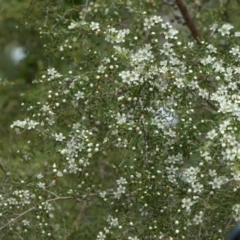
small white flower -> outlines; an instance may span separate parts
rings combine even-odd
[[[98,30],[99,28],[99,23],[93,22],[91,22],[90,27],[92,30]]]
[[[217,174],[215,169],[213,170],[209,170],[209,175],[212,177],[216,176]]]
[[[74,22],[71,22],[71,23],[68,27],[69,30],[71,30],[77,27],[78,23]]]
[[[39,188],[43,188],[44,189],[46,187],[45,184],[46,183],[41,182],[37,183],[37,184]]]
[[[240,37],[240,32],[235,32],[235,37]]]
[[[209,182],[209,184],[211,184],[213,189],[220,189],[220,188],[223,183],[223,177],[215,177],[213,181]]]
[[[105,240],[106,239],[106,235],[101,231],[100,231],[97,236],[97,240]]]
[[[239,221],[240,219],[240,204],[236,204],[232,207],[233,215],[236,221]]]
[[[182,200],[182,207],[186,209],[188,211],[190,211],[191,207],[194,203],[190,198],[185,198],[183,199]]]
[[[210,43],[207,47],[207,49],[208,49],[210,53],[217,53],[217,48],[215,47],[211,44]]]
[[[175,37],[176,34],[177,36],[178,31],[174,29],[170,29],[168,30],[170,31],[166,32],[165,37],[167,39],[174,39]]]
[[[124,114],[117,113],[117,118],[116,116],[117,124],[121,124],[119,125],[126,123],[127,119],[126,120],[126,115]]]
[[[215,129],[212,129],[211,131],[207,133],[207,138],[211,139],[212,140],[218,135]]]
[[[197,182],[198,183],[194,183],[193,186],[193,192],[196,193],[201,193],[203,189],[203,185]]]
[[[127,180],[125,178],[121,177],[118,181],[117,179],[117,184],[120,185],[122,185],[127,184]]]
[[[107,194],[107,192],[105,191],[101,191],[103,192],[99,192],[100,197],[105,198]]]
[[[36,125],[40,124],[39,123],[33,120],[29,120],[28,123],[28,129],[31,130],[29,129],[34,129]]]
[[[214,23],[210,28],[210,30],[214,32],[214,30],[215,32],[218,26],[217,23]]]
[[[144,25],[145,29],[149,29],[153,26],[154,26],[155,23],[154,22],[152,18],[148,18],[144,19]]]
[[[51,76],[55,75],[57,72],[55,69],[56,68],[51,68],[47,69],[47,74]]]
[[[201,211],[200,210],[199,214],[194,216],[193,221],[195,225],[198,225],[203,222],[203,212]]]
[[[221,34],[222,36],[229,35],[230,34],[230,30],[234,27],[233,26],[227,23],[225,24],[223,24],[221,28],[218,29],[218,30]]]
[[[128,237],[128,240],[139,240],[139,237],[138,239],[135,235],[135,237]]]
[[[118,218],[111,218],[110,225],[111,226],[116,227],[120,224],[118,222]]]
[[[155,24],[159,23],[163,21],[161,17],[159,16],[154,15],[154,16],[151,17],[151,21],[155,22]]]
[[[75,94],[76,100],[83,99],[84,97],[84,92],[79,91]]]
[[[230,53],[234,56],[239,54],[240,53],[239,46],[235,46],[234,48],[233,46],[229,52]]]
[[[59,142],[63,141],[66,137],[61,133],[57,134],[56,132],[53,136],[54,136],[56,141],[61,141]]]
[[[63,175],[64,174],[60,171],[58,171],[56,175],[59,177],[62,177]]]
[[[43,175],[42,174],[38,174],[37,177],[39,179],[43,178]]]
[[[30,222],[26,220],[22,220],[23,225],[26,226],[30,226]]]

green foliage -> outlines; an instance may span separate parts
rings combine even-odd
[[[186,1],[188,12],[180,14],[182,1],[176,1],[176,5],[157,1],[100,1],[93,1],[39,1],[27,1],[16,8],[20,15],[14,13],[10,5],[17,1],[10,1],[4,5],[0,28],[7,22],[10,29],[14,29],[17,21],[20,32],[13,30],[10,39],[17,40],[30,52],[17,66],[24,74],[13,74],[13,80],[1,85],[0,91],[1,115],[3,142],[0,153],[1,182],[0,203],[0,239],[125,239],[129,240],[172,239],[223,239],[229,230],[240,218],[239,195],[239,103],[239,49],[238,44],[240,33],[225,21],[233,21],[237,18],[235,10],[226,20],[226,13],[240,6],[236,2],[217,5],[212,1],[200,4],[196,1]],[[197,17],[187,19],[186,14]],[[169,22],[175,18],[172,26]],[[23,18],[19,12],[25,13]]]

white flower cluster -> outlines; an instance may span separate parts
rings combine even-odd
[[[234,204],[236,205],[232,206],[232,210],[234,219],[237,221],[239,221],[240,219],[240,204]]]
[[[5,199],[3,195],[0,195],[0,201],[1,199],[0,206],[7,209],[8,208],[12,209],[15,205],[18,209],[20,208],[31,204],[33,199],[35,198],[35,195],[29,192],[31,191],[28,190],[17,190],[13,191],[12,195]]]
[[[126,187],[125,185],[127,184],[127,180],[125,178],[121,177],[118,181],[117,179],[117,185],[118,185],[117,189],[114,193],[114,198],[120,199],[120,198],[122,195],[123,194],[126,192]]]
[[[23,129],[29,129],[27,130],[35,129],[38,124],[39,126],[39,122],[35,121],[36,120],[32,120],[28,118],[27,119],[20,121],[22,120],[18,120],[14,122],[13,123],[11,126],[12,129],[13,127],[18,134],[19,134],[22,128]]]
[[[149,29],[156,24],[161,23],[163,21],[161,17],[159,16],[152,16],[149,18],[145,18],[144,21],[144,27],[147,29]]]
[[[130,32],[130,30],[129,29],[117,30],[114,28],[109,27],[109,28],[106,33],[106,38],[104,39],[108,42],[113,43],[121,43],[125,42],[125,38]]]
[[[47,70],[48,80],[49,81],[50,81],[54,79],[60,78],[62,75],[61,74],[57,72],[55,68],[50,68]]]
[[[188,198],[184,198],[183,200],[182,198],[182,207],[186,209],[187,213],[188,212],[190,211],[193,204],[195,203],[192,199]]]

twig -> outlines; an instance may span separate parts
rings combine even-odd
[[[17,217],[10,221],[6,224],[1,227],[0,226],[0,231],[7,227],[20,218],[30,212],[38,208],[36,207],[38,206],[33,206],[33,207],[22,213],[17,216]],[[58,197],[51,199],[45,201],[45,202],[49,202],[61,200],[76,199],[76,198],[69,196],[65,197]]]
[[[26,214],[36,209],[36,206],[33,207],[22,213],[15,218],[11,221],[10,221],[6,224],[1,227],[0,226],[0,231],[5,228],[12,224],[14,222],[18,219],[25,215]]]
[[[53,192],[50,191],[46,189],[43,189],[43,191],[45,191],[51,194],[56,197],[60,197],[58,195]]]
[[[65,238],[65,240],[73,239],[72,238],[72,237],[76,228],[77,230],[78,228],[84,219],[85,217],[86,209],[87,211],[86,202],[82,207],[78,214],[76,219],[75,220],[73,224],[73,229]]]
[[[207,103],[213,110],[218,111],[218,109],[210,100],[206,100]]]
[[[50,199],[45,202],[49,202],[61,200],[75,199],[77,198],[70,196],[66,196],[68,197],[58,197],[51,199]]]
[[[184,4],[182,0],[175,0],[175,2],[183,17],[187,26],[191,32],[192,37],[196,40],[199,45],[201,42],[201,36],[195,24],[188,11],[186,6]]]
[[[1,162],[0,164],[0,169],[4,172],[5,176],[7,173],[5,169],[2,164]]]
[[[49,7],[47,5],[46,10],[45,22],[44,26],[46,26],[48,22],[49,14]]]
[[[88,11],[89,0],[87,0],[85,6],[86,4],[86,8],[83,18],[83,20],[84,22]]]

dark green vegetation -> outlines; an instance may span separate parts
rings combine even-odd
[[[150,31],[145,31],[143,25],[144,19],[153,15],[160,16],[179,30],[178,40],[187,45],[190,41],[200,45],[188,51],[183,49],[172,40],[176,52],[184,63],[184,55],[190,70],[188,77],[189,81],[198,75],[200,87],[208,89],[212,93],[217,87],[212,76],[216,74],[200,63],[200,58],[204,58],[206,46],[201,41],[217,42],[218,50],[216,56],[229,62],[233,61],[227,53],[234,44],[238,44],[238,40],[231,40],[231,46],[227,38],[215,39],[209,28],[215,21],[219,23],[227,22],[233,25],[236,31],[240,30],[239,12],[240,8],[238,1],[226,1],[220,4],[213,0],[205,1],[185,1],[187,12],[183,8],[182,1],[139,1],[108,0],[86,1],[34,1],[28,0],[22,1],[10,0],[1,2],[0,30],[6,34],[0,34],[0,76],[2,80],[0,87],[0,180],[2,184],[0,190],[0,239],[96,239],[103,240],[106,233],[108,239],[125,239],[129,240],[146,239],[182,239],[182,234],[188,239],[214,239],[213,232],[220,238],[221,234],[225,235],[235,220],[223,210],[214,212],[225,189],[221,189],[210,198],[210,187],[206,184],[206,190],[200,197],[206,216],[205,222],[201,226],[192,227],[189,214],[181,213],[181,200],[187,196],[189,185],[184,181],[177,187],[168,179],[164,168],[170,167],[164,162],[169,154],[180,158],[178,176],[189,166],[197,166],[201,160],[199,146],[207,149],[209,145],[203,146],[207,132],[226,115],[217,115],[217,107],[210,101],[206,102],[200,97],[189,107],[189,93],[196,94],[191,88],[180,90],[173,84],[169,84],[169,88],[161,94],[148,82],[127,87],[120,81],[119,72],[129,68],[132,72],[136,66],[130,64],[130,52],[114,51],[113,44],[105,40],[109,28],[130,29],[129,38],[121,46],[134,52],[150,43],[158,52],[164,42],[164,33],[160,33],[157,27]],[[177,94],[181,97],[175,110],[185,120],[178,123],[176,142],[168,149],[165,144],[174,136],[170,131],[167,139],[160,129],[157,136],[155,126],[147,126],[152,118],[150,106],[157,107],[156,98],[161,104]],[[28,118],[39,122],[36,129],[19,128],[22,134],[17,134],[10,127],[14,121]],[[177,73],[169,70],[161,72],[157,69],[153,79],[160,79],[171,83],[178,78]],[[17,47],[21,47],[27,56],[16,64],[11,58],[11,52]],[[231,210],[233,200],[239,198],[239,192],[227,196],[227,189],[222,208]],[[154,70],[150,60],[145,65],[139,78]],[[68,146],[74,153],[67,156],[61,152],[69,140]],[[216,167],[219,175],[230,171],[220,165]],[[217,154],[220,145],[213,145],[209,155]],[[188,120],[191,116],[198,128],[195,132]],[[118,198],[114,190],[121,187],[124,194]],[[156,64],[164,59],[164,53],[159,57],[155,51]],[[92,26],[92,22],[102,24],[99,31]],[[129,112],[130,121],[126,123],[124,112]],[[123,177],[128,180],[128,190],[124,192],[125,183]],[[77,158],[78,170],[70,161]],[[62,76],[55,78],[54,67]],[[204,166],[201,170],[206,176],[208,168]],[[155,34],[159,39],[159,43],[154,43]],[[232,168],[239,169],[237,160]],[[103,68],[107,66],[107,70],[102,70],[98,66],[102,64]],[[54,114],[54,124],[49,123]],[[11,219],[15,219],[15,225],[11,225]],[[201,208],[192,210],[197,214]],[[194,114],[188,114],[192,107]],[[66,139],[61,140],[61,132]],[[107,215],[111,215],[107,224]],[[234,125],[238,130],[237,120]],[[75,23],[80,25],[71,28]],[[176,219],[182,220],[179,225]],[[179,228],[180,234],[174,231]],[[46,81],[50,77],[54,81]],[[47,109],[44,114],[42,108]],[[114,220],[118,217],[118,223]]]

